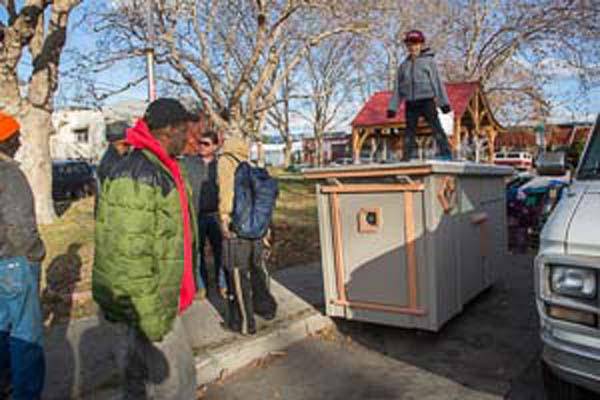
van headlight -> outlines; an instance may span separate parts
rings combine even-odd
[[[595,298],[597,294],[597,275],[595,270],[583,268],[563,266],[551,266],[551,288],[553,292],[562,295],[574,297],[578,298],[591,299]]]

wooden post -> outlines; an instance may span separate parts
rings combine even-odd
[[[461,125],[461,116],[456,116],[455,119],[454,129],[455,145],[455,152],[458,158],[461,159],[462,157],[461,151],[462,149]]]
[[[497,136],[497,132],[494,127],[490,126],[487,130],[488,134],[489,147],[490,155],[490,163],[494,163],[495,151],[495,141]]]
[[[480,114],[479,93],[479,89],[473,99],[474,103],[474,113],[473,118],[475,125],[475,131],[477,135],[480,135]]]
[[[359,133],[359,129],[357,128],[353,128],[352,131],[352,155],[353,163],[356,164],[360,162]]]

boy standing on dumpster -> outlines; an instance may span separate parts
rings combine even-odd
[[[445,87],[440,78],[434,58],[434,53],[428,48],[423,48],[425,41],[425,36],[421,31],[411,30],[406,34],[404,39],[409,55],[398,69],[396,81],[392,97],[388,106],[387,118],[395,118],[397,110],[402,102],[406,101],[405,109],[406,125],[404,140],[403,162],[417,158],[416,150],[416,130],[419,117],[423,116],[431,127],[439,152],[439,158],[443,160],[452,160],[452,155],[448,141],[437,114],[436,106],[439,106],[443,113],[448,114],[451,110]]]

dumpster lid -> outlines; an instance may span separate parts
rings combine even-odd
[[[513,174],[514,170],[512,167],[478,163],[465,161],[454,161],[416,160],[416,161],[385,164],[360,164],[330,167],[314,168],[303,169],[302,173],[306,179],[349,178],[378,177],[404,175],[411,176],[420,176],[432,174],[480,175],[497,176],[508,176]]]

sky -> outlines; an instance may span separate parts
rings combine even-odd
[[[548,64],[554,74],[553,79],[543,89],[549,97],[555,99],[550,117],[551,121],[593,121],[600,110],[600,87],[593,88],[583,96],[578,89],[579,82],[573,71],[562,66],[554,60],[550,60]],[[61,70],[66,70],[72,65],[69,54],[71,50],[82,50],[95,48],[97,38],[90,28],[80,24],[84,9],[80,7],[70,16],[71,30],[67,42],[63,59],[65,63],[61,66]],[[142,73],[139,67],[143,61],[138,59],[136,63],[123,63],[97,77],[97,82],[105,87],[116,88]],[[108,99],[104,104],[116,104],[122,101],[138,100],[143,101],[147,98],[147,87],[145,81],[143,83],[125,92]],[[78,88],[76,77],[61,81],[57,98],[58,102],[57,106],[74,105],[70,99]],[[31,70],[31,58],[27,53],[23,58],[20,71],[25,80]],[[300,132],[310,131],[310,126],[300,118],[296,118],[293,131]],[[7,16],[0,6],[0,21],[6,21]],[[349,126],[346,122],[334,128],[348,130]],[[93,7],[94,2],[101,0],[92,0],[89,5]]]

